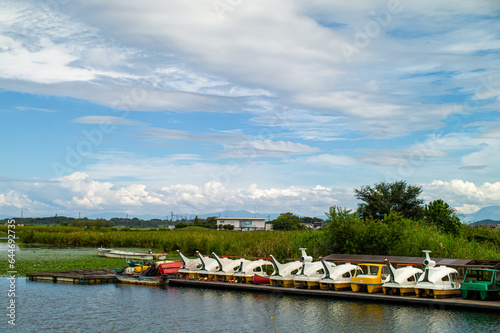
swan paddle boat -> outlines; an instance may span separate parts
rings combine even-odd
[[[388,259],[385,259],[384,262],[390,272],[382,286],[383,293],[393,295],[393,294],[398,295],[404,296],[406,295],[415,294],[415,290],[414,288],[420,276],[423,272],[421,269],[412,266],[408,266],[402,267],[395,269],[390,263]]]
[[[320,289],[325,290],[341,290],[350,289],[352,275],[353,277],[358,266],[348,263],[335,266],[331,266],[322,258],[320,258],[320,261],[323,265],[325,271],[325,275],[319,282]]]
[[[201,266],[201,262],[200,258],[190,259],[185,256],[178,250],[176,251],[179,255],[183,264],[179,269],[178,272],[179,276],[182,278],[189,276],[191,278],[195,278],[197,273]]]
[[[218,268],[213,275],[213,281],[226,281],[233,280],[234,276],[234,273],[238,270],[240,266],[242,261],[249,261],[243,258],[235,260],[226,258],[220,258],[215,252],[211,252],[218,264]]]
[[[234,274],[234,279],[239,283],[254,283],[254,276],[258,275],[263,278],[269,278],[273,271],[273,264],[267,260],[260,259],[252,261],[249,260],[241,261],[240,265],[238,269]]]
[[[300,260],[302,263],[302,267],[294,277],[293,279],[295,288],[301,288],[314,289],[319,288],[319,282],[325,275],[325,271],[324,264],[319,261],[313,262],[313,258],[306,253],[306,248],[301,248],[299,249],[302,253]],[[336,266],[334,263],[329,262],[325,262],[326,265],[332,268]]]
[[[212,280],[214,279],[214,275],[217,270],[219,270],[219,262],[215,259],[204,256],[198,251],[196,251],[197,254],[201,262],[201,266],[200,268],[196,273],[196,277],[200,279],[207,279]]]
[[[389,274],[389,271],[386,265],[382,264],[362,263],[358,264],[356,269],[355,274],[351,279],[351,290],[354,292],[366,291],[369,293],[374,293],[381,292],[383,283]]]
[[[294,282],[293,278],[298,271],[299,271],[303,264],[299,261],[294,261],[282,264],[275,259],[271,254],[270,257],[271,261],[274,267],[274,271],[270,278],[270,282],[271,286],[284,287],[294,287]]]
[[[439,298],[460,296],[460,288],[459,275],[457,270],[453,268],[445,266],[440,266],[436,267],[436,262],[430,259],[430,250],[422,250],[426,255],[426,259],[424,260],[425,270],[414,287],[417,297],[430,297]]]

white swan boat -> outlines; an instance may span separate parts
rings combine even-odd
[[[179,255],[183,264],[183,266],[179,269],[178,273],[181,278],[188,276],[192,278],[195,278],[198,271],[201,266],[201,261],[199,257],[194,259],[190,259],[185,256],[178,250],[176,251]]]
[[[267,260],[259,259],[258,260],[250,261],[249,260],[241,261],[240,265],[238,269],[234,274],[234,278],[237,282],[242,283],[254,283],[254,275],[257,275],[262,278],[269,278],[273,271],[273,264]]]
[[[201,266],[199,270],[196,272],[196,277],[203,279],[213,279],[214,277],[215,272],[219,269],[219,264],[217,260],[215,259],[204,256],[198,251],[196,251],[199,258],[201,262]]]
[[[314,289],[319,288],[319,282],[325,275],[325,271],[324,264],[329,267],[333,267],[337,266],[334,263],[328,262],[323,263],[320,261],[313,262],[313,258],[306,253],[306,248],[301,248],[299,249],[302,253],[300,260],[302,262],[302,266],[293,279],[295,288],[301,288]]]
[[[270,255],[271,261],[274,267],[274,273],[270,276],[270,280],[271,286],[284,287],[294,287],[294,281],[293,279],[295,275],[300,269],[302,266],[302,262],[298,261],[294,261],[282,264],[275,259],[272,255]]]
[[[460,296],[460,283],[458,271],[453,268],[441,265],[441,266],[436,267],[436,262],[430,259],[430,250],[422,250],[426,255],[426,259],[424,260],[425,270],[419,279],[415,286],[415,292],[418,297],[431,297],[438,298]]]
[[[325,271],[325,275],[319,282],[320,289],[325,290],[343,290],[351,288],[351,279],[354,275],[358,266],[348,263],[335,266],[328,265],[328,263],[322,258],[320,258],[320,261],[323,265]]]
[[[384,282],[382,286],[383,293],[392,295],[393,294],[405,296],[406,295],[415,294],[415,286],[420,276],[424,272],[420,269],[412,266],[408,266],[402,267],[395,269],[390,263],[388,259],[385,259],[384,262],[389,270],[389,274]]]
[[[238,270],[242,262],[249,261],[243,258],[237,259],[236,260],[225,258],[220,258],[215,252],[211,252],[217,262],[219,267],[213,275],[213,279],[216,281],[226,281],[233,280],[235,272]]]

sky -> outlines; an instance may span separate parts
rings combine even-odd
[[[181,1],[84,0],[0,1],[0,215],[25,216],[96,216],[113,212],[119,217],[128,216],[217,213],[236,209],[268,214],[290,212],[302,216],[323,216],[330,206],[356,208],[355,188],[400,180],[423,188],[421,196],[426,202],[442,199],[464,215],[488,206],[500,205],[500,113],[500,3],[496,1],[283,1],[235,0]]]

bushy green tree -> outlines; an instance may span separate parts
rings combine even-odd
[[[349,254],[384,255],[389,255],[394,254],[394,247],[398,244],[400,244],[406,230],[410,224],[410,220],[403,218],[400,214],[393,212],[384,216],[384,221],[370,218],[366,219],[361,218],[358,212],[334,206],[326,213],[328,225],[328,236],[330,243],[330,248],[334,253]]]
[[[460,220],[456,215],[454,211],[447,203],[440,199],[428,203],[430,204],[425,206],[424,211],[425,220],[438,226],[442,230],[447,233],[458,235],[461,230],[462,224]]]
[[[297,216],[290,212],[286,212],[288,213],[281,213],[280,216],[275,219],[276,220],[271,221],[273,228],[273,230],[293,230],[304,229],[305,227],[301,224],[301,220],[299,216]]]
[[[339,253],[354,254],[359,252],[358,249],[359,244],[357,243],[358,239],[357,235],[362,230],[363,226],[360,216],[357,212],[336,206],[332,206],[325,214],[328,225],[328,231],[331,250],[335,253]]]
[[[184,228],[188,226],[187,224],[183,222],[178,222],[180,223],[175,224],[175,229],[179,229]]]
[[[364,219],[369,218],[383,220],[384,215],[388,215],[392,212],[400,213],[405,217],[418,219],[423,217],[423,199],[417,198],[422,191],[421,187],[409,185],[404,181],[396,181],[392,183],[383,182],[375,184],[373,187],[369,186],[363,186],[359,189],[355,189],[355,197],[363,202],[358,205],[358,211]]]
[[[205,222],[208,226],[209,229],[216,229],[217,227],[217,218],[214,216],[210,217],[207,217],[205,221]]]

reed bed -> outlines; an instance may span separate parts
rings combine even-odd
[[[193,256],[197,250],[206,255],[214,252],[223,256],[266,258],[271,254],[280,260],[300,257],[299,248],[306,247],[308,254],[316,258],[333,253],[394,255],[407,256],[422,256],[422,250],[426,249],[431,250],[434,257],[500,260],[500,231],[477,228],[463,227],[463,231],[457,236],[441,232],[434,226],[405,219],[398,219],[390,223],[370,222],[349,223],[335,228],[331,227],[316,231],[308,230],[282,231],[259,231],[241,232],[212,230],[199,227],[190,227],[174,230],[163,229],[157,230],[134,230],[122,231],[111,228],[87,229],[68,227],[17,227],[16,234],[22,243],[34,243],[49,244],[59,247],[88,247],[135,248],[152,249],[156,252],[171,253],[178,250],[189,256]],[[0,232],[5,231],[5,227],[0,226]]]

